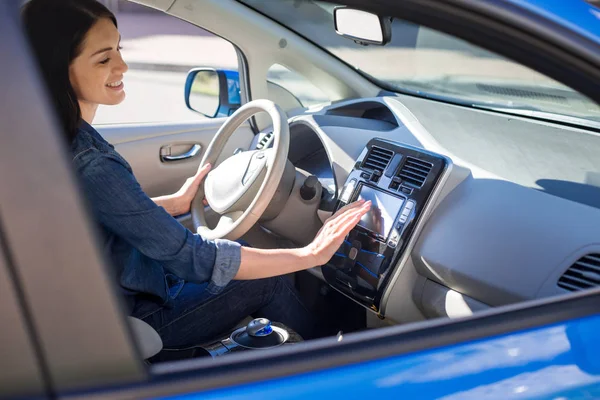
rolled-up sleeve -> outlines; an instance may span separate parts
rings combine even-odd
[[[100,155],[81,167],[80,177],[88,202],[99,223],[107,229],[122,238],[144,255],[157,261],[168,271],[187,281],[199,283],[209,282],[215,287],[223,287],[233,279],[237,273],[241,262],[241,245],[230,240],[206,240],[184,227],[161,207],[157,206],[143,191],[132,173],[117,159],[109,155]]]
[[[219,287],[224,287],[234,278],[238,271],[241,261],[241,246],[239,243],[227,240],[217,239],[213,242],[216,247],[216,255],[212,277],[211,279],[213,284]]]

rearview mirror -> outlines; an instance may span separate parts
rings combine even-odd
[[[240,95],[239,72],[231,70],[223,70],[208,68],[196,68],[191,70],[188,74],[185,87],[185,99],[187,107],[210,118],[223,117],[229,116],[240,107],[241,103]]]
[[[334,10],[334,19],[335,29],[338,34],[342,36],[350,39],[362,45],[368,45],[370,44],[383,46],[391,41],[391,23],[389,18],[379,16],[365,11],[344,7],[336,7]]]

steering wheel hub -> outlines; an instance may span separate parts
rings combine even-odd
[[[220,214],[224,214],[231,211],[242,210],[248,207],[259,189],[266,173],[266,167],[268,159],[267,154],[273,153],[270,149],[265,151],[248,151],[239,153],[227,159],[217,168],[209,173],[205,181],[205,196],[209,204],[214,211]]]

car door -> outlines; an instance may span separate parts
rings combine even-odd
[[[45,382],[35,352],[34,346],[35,342],[27,320],[21,312],[22,298],[18,294],[20,289],[13,279],[15,277],[13,268],[3,246],[0,250],[0,318],[3,328],[3,339],[0,343],[0,357],[3,361],[3,372],[0,376],[0,398],[18,395],[25,395],[37,398],[45,398]],[[1,240],[5,240],[5,234],[0,232]]]
[[[487,395],[485,384],[500,383],[496,398],[530,395],[522,381],[532,382],[532,371],[548,366],[554,374],[534,375],[547,391],[532,395],[593,397],[598,391],[597,345],[593,339],[598,327],[598,291],[584,292],[566,297],[501,308],[458,321],[432,321],[407,327],[399,326],[311,343],[292,349],[281,349],[271,352],[236,355],[218,361],[208,360],[146,368],[140,359],[125,323],[119,301],[102,260],[91,226],[74,183],[56,125],[19,28],[17,2],[1,2],[0,8],[1,53],[13,55],[1,60],[0,86],[5,99],[0,115],[2,145],[0,149],[0,175],[3,186],[0,191],[1,249],[8,263],[11,290],[4,287],[0,317],[21,334],[1,335],[8,345],[2,349],[0,365],[3,372],[13,367],[13,357],[20,357],[31,366],[32,353],[40,371],[24,377],[33,392],[21,391],[9,394],[46,396],[52,398],[91,399],[146,398],[180,395],[184,398],[268,395],[299,397],[308,393],[320,396],[388,395],[398,397],[439,397],[456,393],[459,399],[464,389],[482,386]],[[416,21],[426,20],[438,13],[450,19],[452,10],[467,18],[467,28],[488,28],[476,3],[461,2],[461,8],[414,8],[422,13],[413,17]],[[447,369],[453,353],[461,361],[478,352],[481,356],[476,362],[457,362],[451,374]],[[499,361],[512,360],[514,369],[493,370]],[[596,70],[578,75],[592,86]],[[8,346],[25,349],[16,356],[6,352]],[[530,357],[522,357],[522,350],[538,350]],[[413,369],[429,359],[426,370]],[[488,10],[483,15],[500,18],[499,14]],[[568,375],[574,367],[585,374]],[[482,398],[482,392],[475,392],[470,398]],[[392,1],[380,3],[394,10]],[[0,268],[0,285],[4,276],[5,268]],[[502,386],[510,375],[517,378]],[[575,50],[578,42],[572,38],[570,42]],[[568,335],[574,329],[583,335]],[[27,331],[31,340],[22,340]],[[540,337],[560,340],[540,341]],[[516,33],[507,27],[503,33]],[[521,26],[520,33],[531,32]],[[569,385],[557,385],[562,379]],[[596,65],[579,53],[591,65]]]
[[[131,165],[134,173],[147,194],[152,197],[173,193],[179,189],[186,179],[194,175],[205,151],[225,119],[219,118],[214,120],[208,119],[197,122],[161,124],[153,124],[99,127],[99,131]],[[229,156],[238,148],[247,149],[252,141],[254,134],[249,124],[247,123],[238,129],[228,143],[220,161]],[[198,152],[194,150],[199,147]]]

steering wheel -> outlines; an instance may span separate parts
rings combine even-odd
[[[262,111],[268,113],[273,123],[274,146],[269,149],[247,151],[236,154],[223,161],[217,168],[211,170],[201,185],[192,203],[191,210],[192,222],[198,234],[207,239],[216,239],[221,238],[236,240],[248,231],[260,218],[273,198],[283,174],[287,161],[290,139],[289,127],[286,114],[279,106],[268,100],[256,100],[245,104],[227,119],[211,142],[203,157],[200,166],[209,163],[214,166],[230,137],[247,119]],[[215,228],[211,229],[207,226],[203,201],[204,197],[215,212],[221,215]]]

